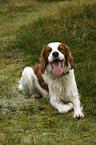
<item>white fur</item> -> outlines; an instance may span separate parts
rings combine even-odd
[[[38,93],[44,97],[49,97],[50,99],[51,105],[55,107],[60,113],[64,113],[67,112],[73,108],[74,110],[74,118],[83,118],[84,116],[84,115],[80,106],[79,95],[75,79],[74,73],[74,69],[70,70],[70,66],[66,67],[68,66],[65,67],[63,63],[63,71],[65,72],[69,71],[69,73],[61,77],[55,77],[52,72],[52,68],[50,64],[48,64],[46,69],[44,73],[42,76],[47,85],[48,85],[49,89],[49,93],[39,86],[38,79],[36,75],[35,74],[33,69],[29,67],[26,67],[23,72],[22,75],[20,82],[19,89],[23,91],[25,93],[30,94],[28,95],[33,95],[34,93]],[[49,56],[49,61],[50,61],[53,59],[52,54],[54,51],[57,51],[59,52],[59,57],[61,57],[63,60],[65,55],[61,54],[57,48],[60,44],[59,42],[54,42],[56,43],[51,43],[47,45],[52,48],[52,51]],[[72,103],[64,104],[62,101],[62,100],[66,102],[70,102]]]
[[[34,70],[30,67],[26,67],[23,72],[22,75],[21,80],[19,82],[20,84],[18,88],[19,88],[19,90],[23,91],[24,94],[27,94],[31,96],[32,95],[35,93],[37,93],[45,97],[48,97],[48,95],[47,91],[46,91],[40,87],[39,82],[38,84],[38,79],[34,72]]]
[[[46,69],[44,76],[43,74],[43,78],[48,85],[49,87],[49,93],[51,105],[58,109],[58,110],[60,113],[64,113],[67,112],[73,108],[74,108],[74,118],[79,118],[77,117],[83,118],[84,116],[84,115],[81,110],[79,98],[79,95],[76,83],[74,74],[74,70],[70,70],[68,74],[62,77],[58,78],[52,76],[51,73],[49,73]],[[69,105],[70,106],[66,105],[68,104],[64,105],[61,100],[66,101],[64,102],[69,102],[69,101],[73,103]],[[73,107],[72,105],[73,104]]]

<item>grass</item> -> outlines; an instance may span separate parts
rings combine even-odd
[[[24,0],[18,0],[14,1],[10,0],[0,1],[0,143],[5,145],[8,144],[19,144],[17,145],[30,144],[61,144],[59,145],[68,144],[76,144],[81,145],[86,144],[88,145],[96,143],[95,136],[96,129],[95,128],[96,124],[95,117],[95,108],[96,104],[95,95],[95,85],[96,81],[95,76],[95,55],[96,23],[96,1],[82,0],[78,1],[74,0],[70,1],[48,1],[44,2],[43,0],[38,1],[34,0],[30,1]],[[73,110],[66,114],[59,114],[57,110],[51,106],[49,100],[41,98],[36,100],[24,95],[20,92],[19,93],[17,87],[18,83],[17,82],[20,78],[23,70],[25,66],[34,66],[39,60],[41,50],[44,45],[53,41],[59,41],[63,42],[68,45],[71,51],[74,58],[75,66],[75,73],[76,79],[78,86],[79,91],[81,95],[81,101],[83,105],[84,110],[85,118],[81,120],[77,120],[73,119]]]

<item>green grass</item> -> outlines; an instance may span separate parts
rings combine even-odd
[[[95,97],[95,85],[96,81],[95,76],[95,71],[96,65],[95,59],[96,53],[95,49],[96,29],[96,1],[82,0],[78,1],[74,0],[66,1],[51,1],[49,0],[45,2],[42,0],[38,1],[34,0],[18,0],[14,1],[10,0],[0,1],[0,143],[5,145],[14,144],[18,145],[29,144],[45,144],[45,145],[49,144],[53,145],[57,144],[64,145],[62,144],[79,145],[91,145],[96,143],[96,138],[95,134],[96,130],[95,111],[96,102]],[[65,114],[59,114],[57,110],[51,106],[49,100],[41,98],[36,100],[24,95],[18,91],[17,87],[18,83],[17,82],[20,78],[24,67],[29,66],[34,66],[39,60],[41,50],[44,45],[53,41],[59,41],[63,42],[68,45],[71,51],[74,58],[75,66],[75,74],[78,87],[79,91],[81,95],[81,103],[82,101],[85,117],[85,118],[81,120],[77,120],[73,119],[73,110]]]

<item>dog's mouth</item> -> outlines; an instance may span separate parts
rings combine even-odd
[[[62,64],[63,66],[63,59],[62,61],[57,59],[55,60],[52,62],[51,61],[52,71],[55,76],[61,76],[63,73]]]

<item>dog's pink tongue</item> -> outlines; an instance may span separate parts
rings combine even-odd
[[[56,60],[55,60],[52,65],[53,67],[53,73],[55,76],[59,76],[62,75],[63,71],[61,67],[61,62]]]

